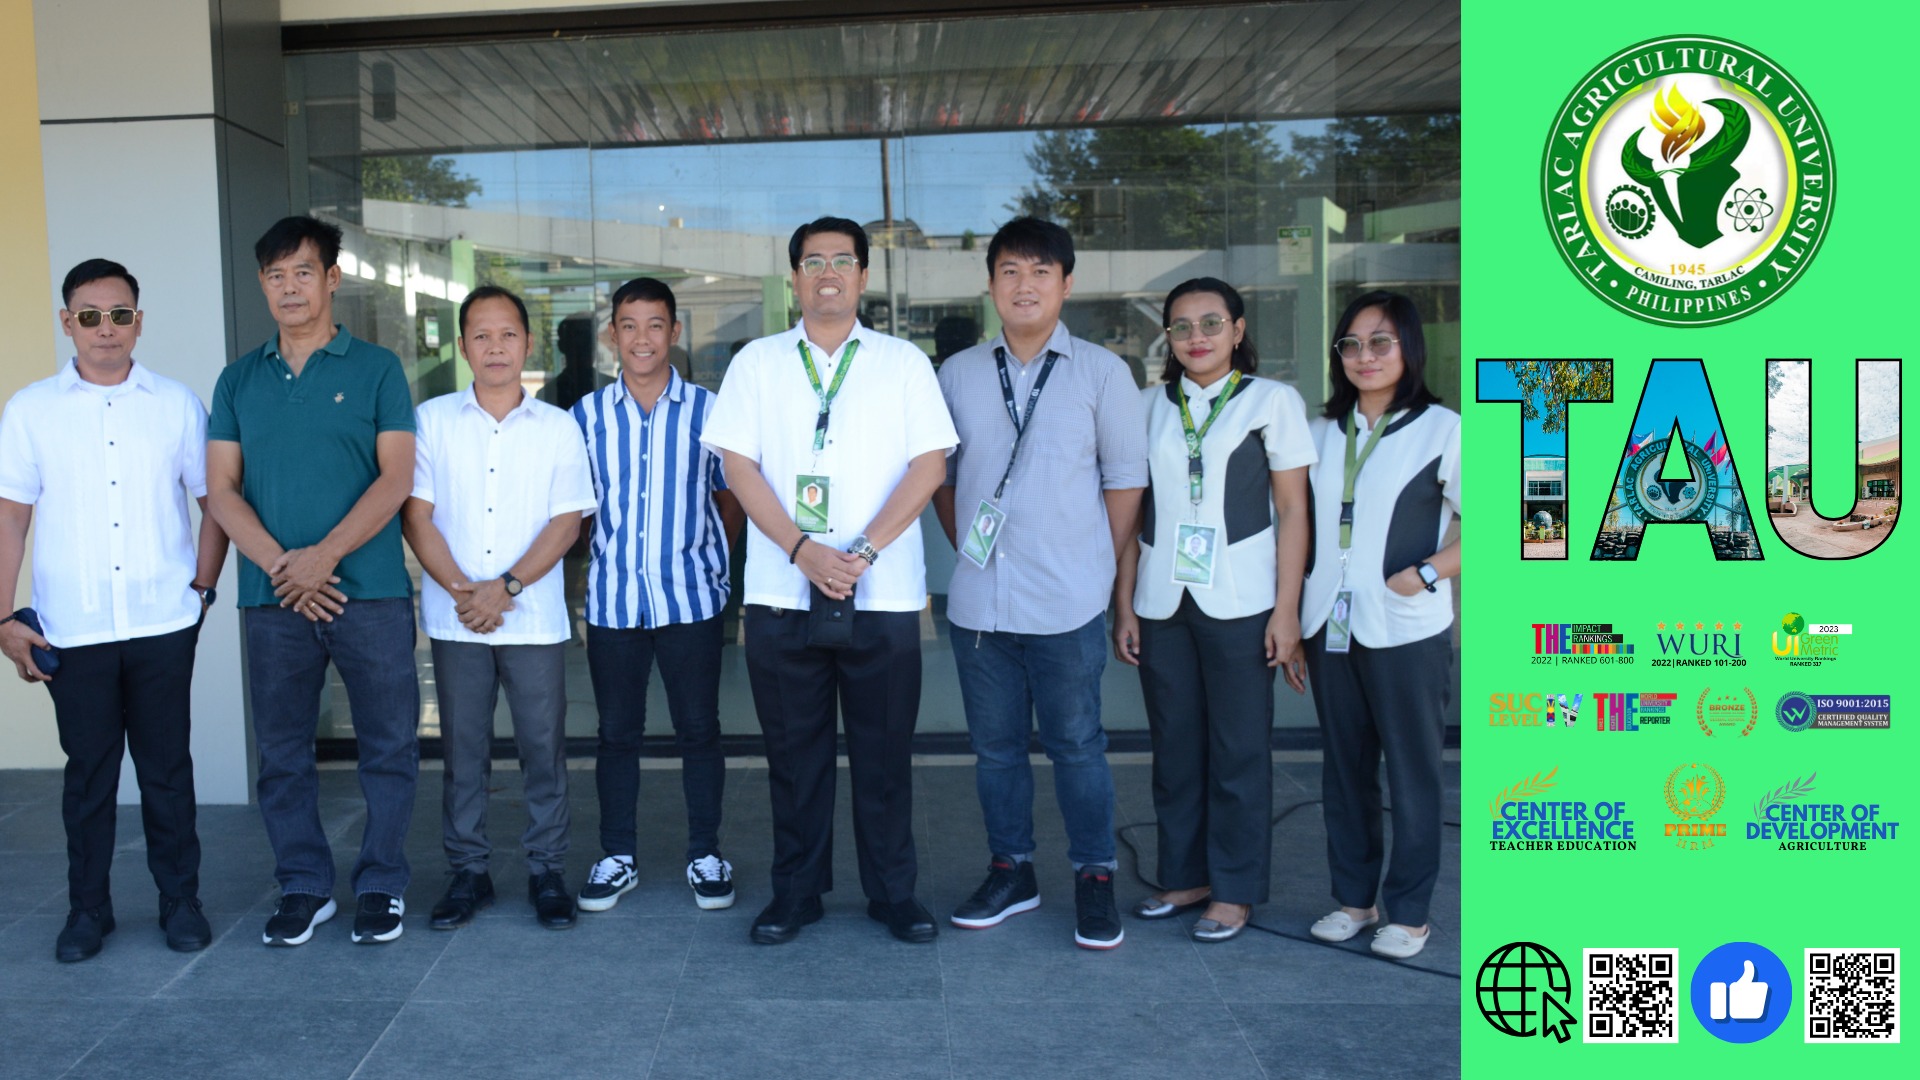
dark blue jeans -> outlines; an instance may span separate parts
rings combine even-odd
[[[319,814],[314,744],[320,698],[329,661],[338,669],[347,691],[358,752],[358,774],[368,810],[361,848],[351,879],[354,892],[403,895],[411,877],[403,845],[412,816],[419,759],[417,733],[419,698],[414,658],[414,608],[411,598],[352,600],[332,622],[311,622],[296,612],[272,605],[243,609],[252,718],[259,761],[257,796],[276,862],[275,875],[283,892],[330,896],[334,886],[334,860]]]
[[[992,854],[1025,855],[1034,852],[1033,819],[1034,781],[1027,751],[1037,715],[1040,742],[1054,768],[1055,790],[1068,837],[1068,856],[1075,866],[1115,862],[1113,824],[1114,788],[1105,753],[1108,741],[1100,720],[1100,684],[1108,653],[1104,613],[1076,630],[1054,635],[983,632],[953,626],[952,643],[972,745],[977,756],[976,781]]]
[[[647,690],[651,669],[658,663],[682,765],[682,782],[688,817],[687,861],[718,852],[725,774],[718,713],[720,669],[724,635],[720,615],[709,619],[648,629],[587,626],[588,661],[599,717],[595,783],[601,811],[601,844],[605,855],[637,856],[637,801],[640,779],[639,760],[646,719]]]

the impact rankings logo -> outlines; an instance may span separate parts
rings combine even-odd
[[[1614,308],[1656,324],[1683,327],[1723,323],[1759,310],[1798,280],[1817,253],[1833,211],[1835,170],[1825,127],[1806,91],[1779,65],[1745,45],[1711,36],[1681,35],[1648,40],[1609,57],[1580,79],[1557,112],[1542,158],[1541,185],[1546,219],[1562,258],[1588,289]]]

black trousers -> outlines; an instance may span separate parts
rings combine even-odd
[[[66,755],[62,812],[68,840],[70,906],[78,910],[110,902],[109,873],[115,846],[116,801],[123,751],[130,751],[139,786],[149,869],[162,896],[196,897],[201,850],[196,831],[196,806],[190,750],[190,689],[199,625],[170,633],[61,650],[61,668],[47,685],[54,702],[61,746]]]
[[[772,879],[775,895],[800,898],[832,890],[832,835],[836,786],[835,697],[844,723],[853,799],[852,808],[861,885],[868,898],[893,903],[913,897],[917,879],[917,858],[912,833],[911,742],[917,720],[922,675],[918,612],[859,611],[855,617],[852,647],[837,651],[807,646],[808,612],[747,605],[744,610],[748,672],[768,758],[775,846]]]
[[[1324,629],[1306,641],[1306,654],[1324,747],[1323,798],[1334,899],[1344,907],[1371,908],[1377,892],[1392,923],[1416,927],[1427,924],[1429,902],[1438,877],[1441,855],[1443,726],[1453,669],[1450,630],[1406,645],[1375,649],[1355,643],[1348,654],[1328,654]],[[1380,762],[1384,752],[1393,808],[1393,852],[1385,859]]]
[[[1268,900],[1271,855],[1273,687],[1276,669],[1265,666],[1265,631],[1271,612],[1233,619],[1215,619],[1200,611],[1189,592],[1170,619],[1141,619],[1140,675],[1153,749],[1153,795],[1158,824],[1158,875],[1161,888],[1170,891],[1210,886],[1216,901],[1252,905]]]

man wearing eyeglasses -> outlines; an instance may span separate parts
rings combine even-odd
[[[1027,745],[1035,725],[1052,766],[1075,878],[1075,942],[1086,949],[1112,949],[1124,939],[1114,898],[1113,788],[1100,713],[1100,682],[1107,656],[1105,615],[1124,532],[1133,521],[1147,480],[1147,428],[1141,397],[1125,361],[1106,349],[1072,336],[1060,316],[1071,289],[1075,258],[1070,235],[1058,225],[1025,216],[1000,227],[986,252],[990,294],[1004,327],[1000,336],[948,358],[938,378],[962,441],[933,504],[959,555],[948,594],[953,643],[991,855],[985,882],[950,916],[954,926],[982,930],[1039,905],[1032,814],[1034,787]]]
[[[931,942],[938,932],[932,917],[916,898],[917,860],[913,841],[910,756],[921,686],[920,613],[928,604],[919,517],[944,473],[944,460],[957,441],[928,358],[910,343],[859,325],[858,304],[867,282],[868,238],[853,221],[825,216],[796,230],[788,244],[793,288],[804,318],[794,329],[747,344],[732,360],[701,441],[722,455],[726,481],[755,527],[748,541],[744,619],[749,677],[766,742],[775,836],[772,900],[752,924],[752,941],[782,944],[823,914],[820,896],[831,890],[836,698],[844,720],[860,877],[870,916],[903,941]]]
[[[212,936],[197,896],[200,855],[190,743],[190,688],[199,628],[225,558],[228,541],[212,517],[203,515],[196,543],[187,505],[189,496],[205,506],[205,410],[191,390],[133,360],[142,325],[137,282],[124,265],[92,258],[73,268],[62,283],[61,329],[73,341],[74,359],[56,375],[20,390],[0,417],[0,593],[12,611],[29,525],[35,523],[32,606],[0,617],[0,647],[22,680],[47,684],[66,761],[62,807],[69,852],[69,917],[55,944],[56,960],[73,963],[97,955],[115,924],[108,877],[115,846],[117,788],[123,752],[130,751],[140,790],[148,866],[160,893],[159,920],[169,946],[180,952],[206,948]]]
[[[259,759],[257,792],[283,895],[262,936],[268,946],[300,946],[333,914],[334,859],[319,816],[314,740],[327,666],[337,668],[348,694],[367,816],[351,883],[359,901],[351,938],[363,944],[399,938],[409,871],[403,843],[412,815],[418,760],[413,604],[398,512],[411,491],[415,464],[415,418],[405,373],[394,353],[356,338],[332,320],[342,231],[303,215],[276,222],[255,245],[261,287],[278,327],[277,335],[225,368],[216,384],[207,451],[209,507],[242,553],[240,585],[252,720]]]

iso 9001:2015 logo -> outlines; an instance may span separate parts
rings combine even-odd
[[[1835,202],[1833,157],[1823,122],[1803,89],[1779,66],[1751,48],[1713,36],[1683,35],[1646,41],[1611,56],[1583,77],[1557,113],[1542,159],[1543,205],[1557,248],[1584,285],[1607,303],[1638,318],[1669,326],[1709,326],[1753,313],[1783,292],[1803,275],[1825,235]]]

